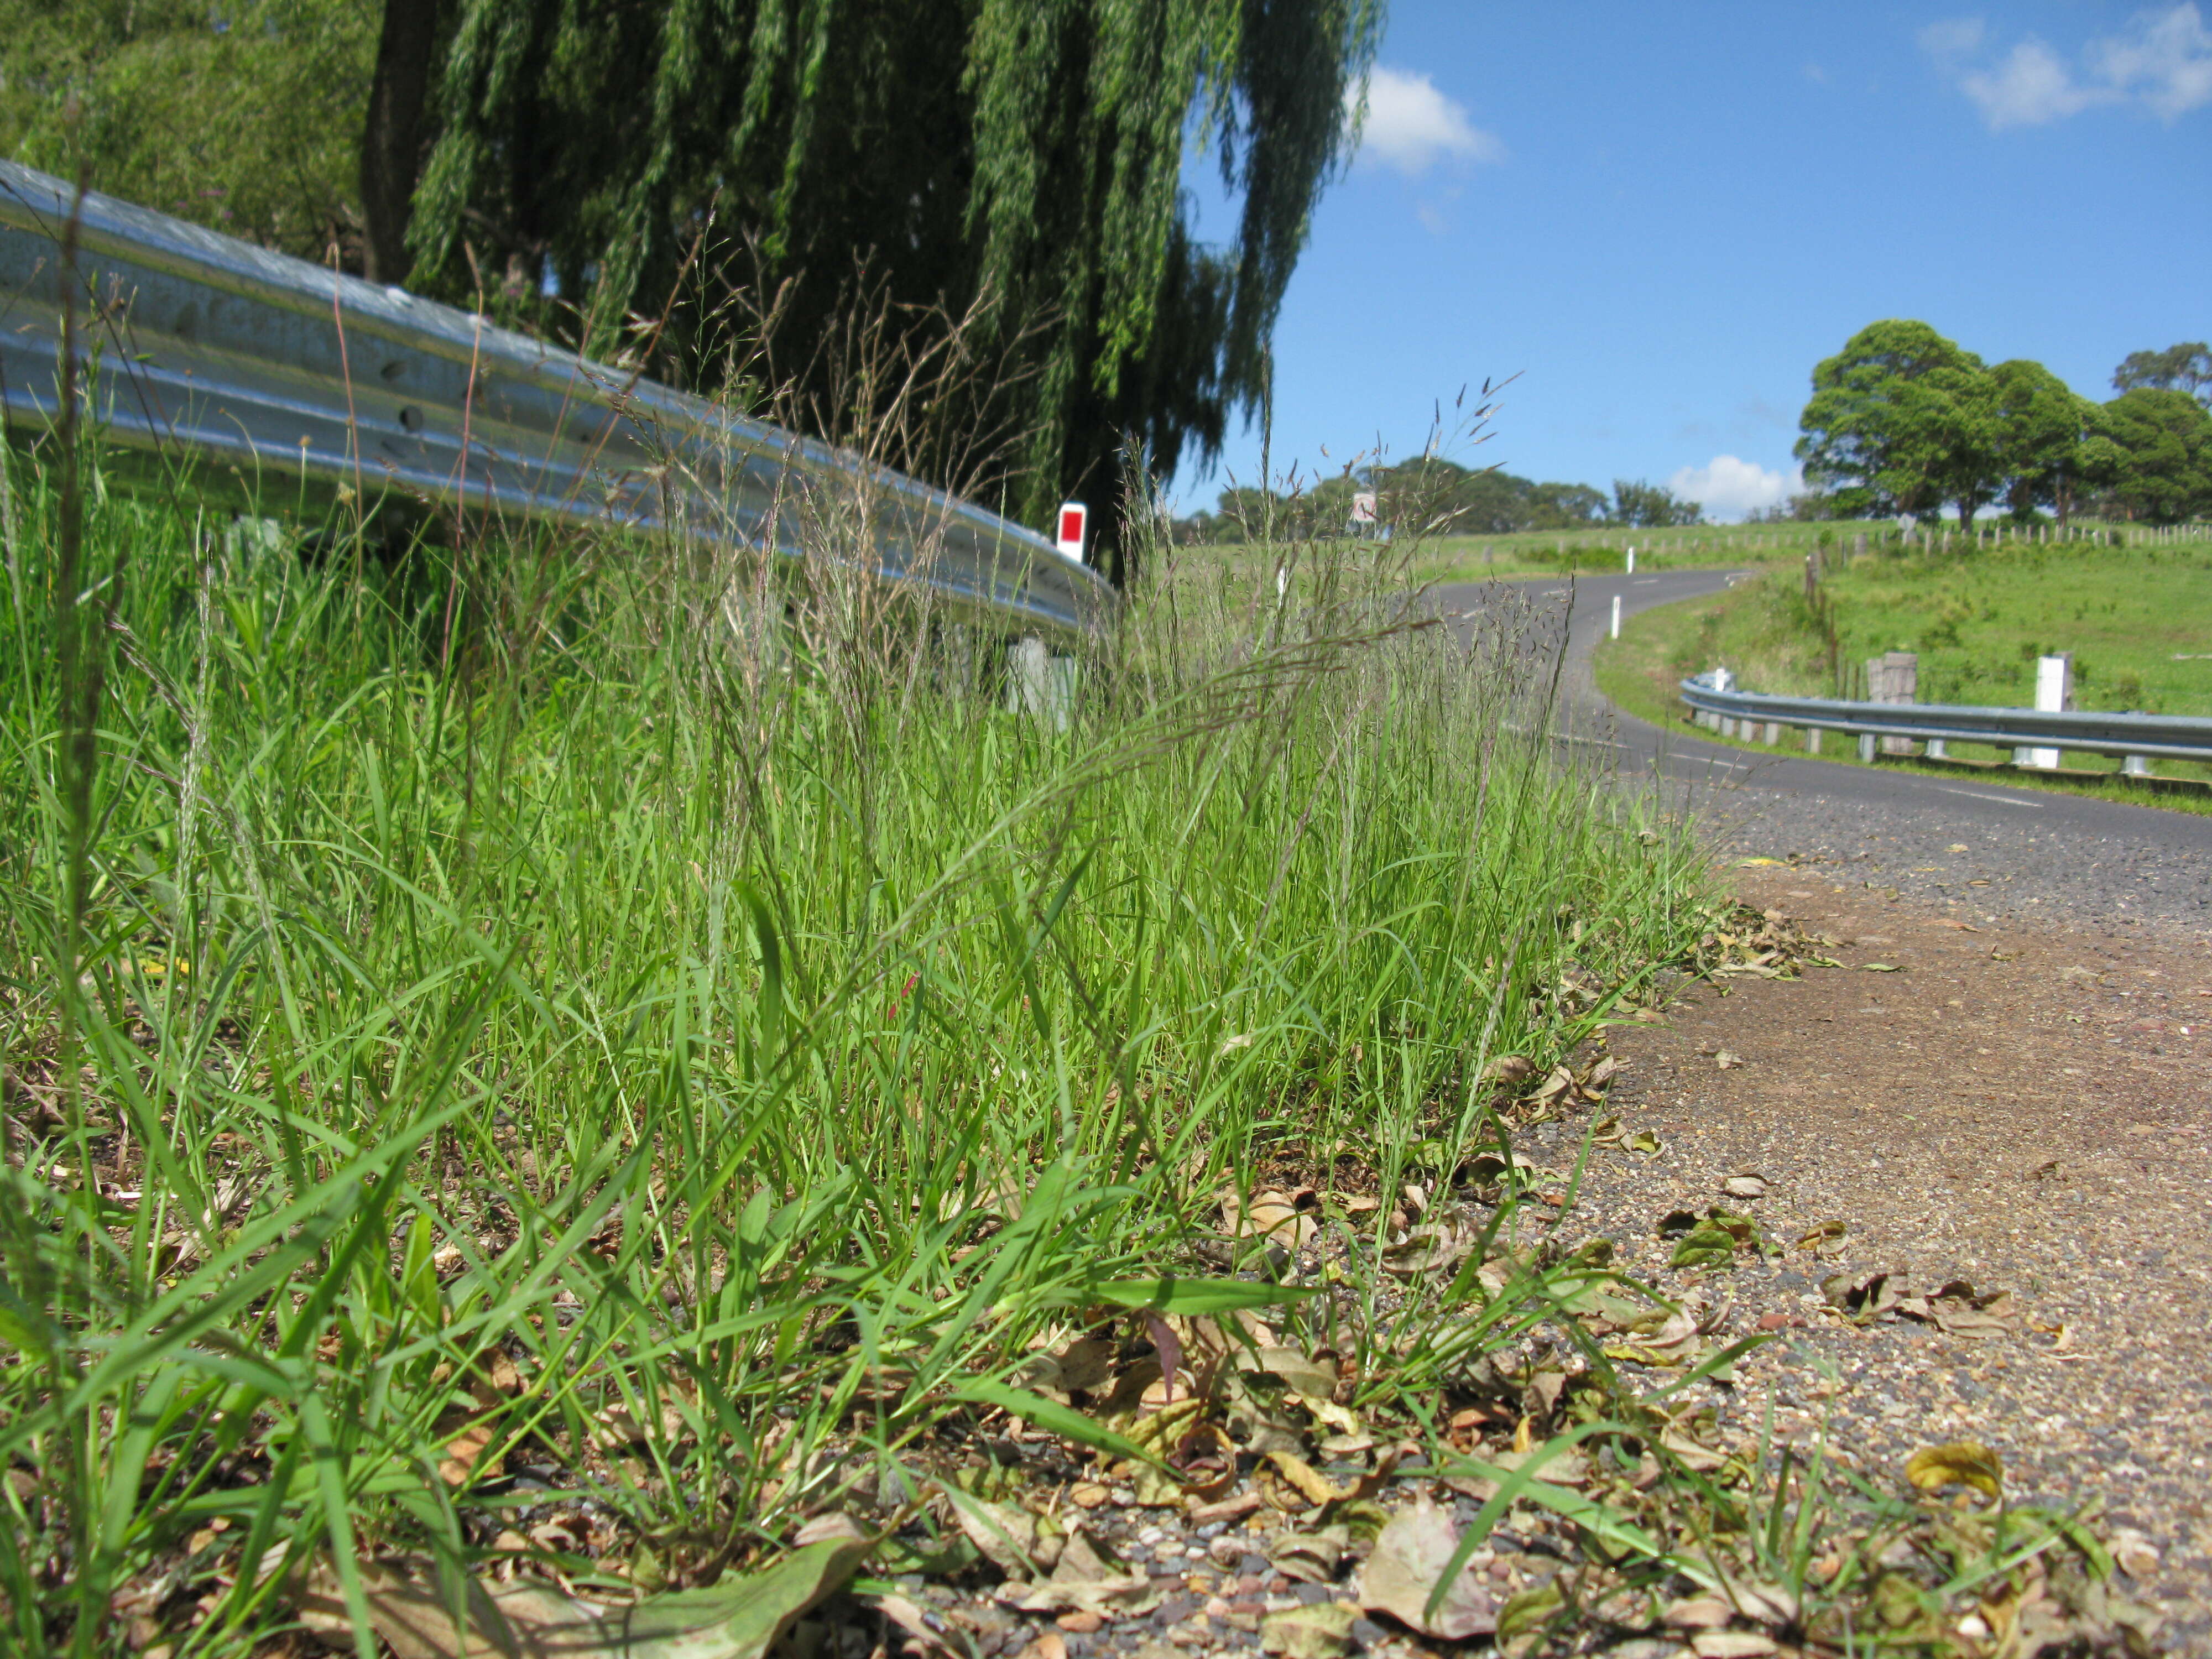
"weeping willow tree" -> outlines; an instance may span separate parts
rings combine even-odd
[[[788,329],[828,328],[864,269],[889,318],[924,321],[985,307],[1008,351],[961,415],[1019,434],[985,484],[1012,514],[1040,523],[1063,493],[1113,501],[1124,446],[1134,443],[1157,472],[1218,450],[1228,420],[1261,395],[1267,343],[1316,201],[1345,146],[1346,93],[1362,82],[1380,28],[1382,0],[462,0],[449,14],[428,0],[388,0],[363,175],[376,241],[376,149],[404,157],[419,119],[424,161],[404,241],[418,287],[505,290],[511,303],[557,293],[578,343],[712,390],[728,364],[725,301],[774,289]],[[1207,246],[1194,237],[1182,172],[1189,146],[1210,156],[1241,206],[1233,240]],[[410,61],[426,67],[420,96],[405,84]]]

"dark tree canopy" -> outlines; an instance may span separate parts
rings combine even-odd
[[[2179,343],[2161,351],[2142,350],[2130,353],[2116,368],[2112,381],[2114,391],[2123,393],[2137,389],[2173,390],[2189,394],[2212,406],[2212,344],[2201,341]]]
[[[576,305],[585,345],[610,351],[629,317],[674,314],[656,338],[654,369],[711,386],[721,358],[715,308],[733,289],[783,282],[794,326],[827,319],[861,258],[891,303],[961,310],[992,295],[1005,330],[1025,333],[1019,381],[994,413],[1022,437],[1000,480],[1009,512],[1037,522],[1063,492],[1109,501],[1125,435],[1143,445],[1156,471],[1217,452],[1231,415],[1261,395],[1267,342],[1316,199],[1343,151],[1346,93],[1364,75],[1381,24],[1378,0],[461,0],[434,102],[439,134],[416,194],[409,236],[418,281],[453,289],[511,270],[532,291],[544,270]],[[1192,238],[1180,189],[1187,143],[1208,148],[1243,204],[1234,242],[1211,249]]]
[[[1997,483],[1996,389],[1979,358],[1918,320],[1889,319],[1870,324],[1813,372],[1814,393],[1801,417],[1802,437],[1795,447],[1809,482],[1836,496],[1838,510],[1851,516],[1894,513],[1931,514],[1955,501],[1964,524],[1992,497]]]
[[[2029,360],[2011,360],[1994,365],[1987,373],[1994,392],[1996,418],[1996,471],[2005,479],[2004,497],[2014,518],[2027,519],[2041,506],[2053,507],[2062,526],[2066,522],[2084,470],[2082,445],[2095,405],[2076,395],[2047,368]]]
[[[1632,527],[1672,527],[1696,525],[1703,521],[1703,504],[1677,497],[1670,488],[1641,480],[1614,480],[1613,503],[1609,517],[1612,523]]]
[[[2165,524],[2212,515],[2212,413],[2182,390],[2145,387],[2130,391],[2091,411],[2088,465],[2094,480],[2103,487],[2111,503],[2128,516]]]
[[[984,368],[939,409],[939,425],[1012,437],[993,476],[938,471],[1039,525],[1063,492],[1111,507],[1127,438],[1158,472],[1217,453],[1230,420],[1262,394],[1267,342],[1316,198],[1345,153],[1346,100],[1370,64],[1385,0],[0,0],[0,151],[262,243],[460,301],[708,392],[724,390],[750,313],[775,312],[804,403],[830,417],[852,393],[811,350],[865,295],[893,331],[946,338],[945,314],[985,319],[960,337]],[[1222,246],[1198,242],[1181,188],[1190,145],[1222,172],[1242,215]]]

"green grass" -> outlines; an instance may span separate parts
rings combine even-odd
[[[1832,570],[1826,586],[1844,669],[1892,648],[1917,652],[1920,701],[2032,706],[2035,657],[2050,649],[2074,652],[2076,707],[2212,715],[2212,543],[2122,547],[2005,547],[1950,557],[1869,554]],[[1725,664],[1746,689],[1785,696],[1863,695],[1830,678],[1827,639],[1803,596],[1801,573],[1786,569],[1761,574],[1712,599],[1656,608],[1629,621],[1620,641],[1601,644],[1595,664],[1601,690],[1630,712],[1661,726],[1688,725],[1676,688],[1683,677]],[[2075,771],[2117,774],[2119,757],[2067,753],[2063,762]],[[2010,760],[2009,750],[1953,743],[1953,757],[1992,763]],[[2212,777],[2212,769],[2189,763],[2159,763],[2156,772],[2179,778]],[[1853,745],[1831,733],[1822,757],[1855,763]],[[2115,783],[2127,797],[2184,805],[2189,796],[2150,797]],[[2051,782],[2008,772],[2007,782]]]
[[[250,551],[176,512],[113,498],[88,509],[83,598],[55,605],[55,496],[19,479],[0,741],[0,1029],[11,1071],[0,1359],[0,1602],[11,1652],[114,1648],[118,1589],[179,1574],[155,1614],[185,1653],[243,1651],[282,1622],[305,1564],[417,1549],[465,1569],[497,1529],[502,1461],[550,1462],[603,1506],[614,1541],[568,1569],[583,1583],[687,1582],[758,1554],[878,1462],[914,1456],[1043,1338],[1119,1300],[1180,1306],[1163,1275],[1218,1270],[1276,1303],[1257,1242],[1216,1259],[1218,1195],[1268,1176],[1384,1191],[1497,1133],[1480,1069],[1494,1053],[1557,1054],[1597,1018],[1561,976],[1618,981],[1681,953],[1699,930],[1693,853],[1545,756],[1545,695],[1506,653],[1466,663],[1440,629],[1395,629],[1386,580],[1310,564],[1291,607],[1250,611],[1190,580],[1162,588],[1088,664],[1081,715],[1065,735],[1006,711],[968,635],[856,580],[799,591],[781,628],[751,568],[613,542],[503,541],[393,571]],[[1394,1317],[1330,1327],[1366,1376],[1412,1376],[1521,1327],[1414,1296]],[[81,726],[54,670],[56,628],[88,617],[105,682]],[[448,1480],[457,1432],[475,1422],[489,1437]],[[609,1418],[665,1427],[611,1446]]]
[[[1848,544],[1860,533],[1875,539],[1896,534],[1893,525],[1791,523],[1772,525],[1705,526],[1662,530],[1611,529],[1432,538],[1395,556],[1374,544],[1349,543],[1352,556],[1382,556],[1414,581],[1443,583],[1555,576],[1569,570],[1620,571],[1628,548],[1637,549],[1638,571],[1788,564],[1795,568],[1814,545]],[[1247,543],[1232,545],[1180,550],[1180,558],[1221,562],[1254,589],[1273,580],[1273,556]]]
[[[981,1572],[963,1516],[1042,1528],[1077,1474],[1183,1492],[1187,1462],[1253,1412],[1322,1434],[1352,1419],[1503,1486],[1461,1551],[1525,1497],[1579,1565],[1511,1615],[1533,1627],[1648,1626],[1664,1600],[1753,1572],[1785,1585],[1813,1632],[1859,1629],[1899,1528],[1963,1538],[1944,1506],[1844,1491],[1784,1456],[1680,1457],[1704,1422],[1682,1392],[1745,1346],[1691,1343],[1648,1389],[1601,1339],[1689,1317],[1559,1237],[1581,1165],[1528,1203],[1509,1137],[1559,1091],[1515,1101],[1670,965],[1752,951],[1762,923],[1710,900],[1690,838],[1550,755],[1549,679],[1517,653],[1510,617],[1472,651],[1404,618],[1405,562],[1296,549],[1285,596],[1204,559],[1166,568],[1084,663],[1083,696],[1066,731],[1008,710],[991,640],[827,556],[778,577],[740,558],[607,538],[501,536],[381,567],[339,544],[308,569],[283,544],[101,491],[79,509],[33,477],[9,501],[0,775],[0,1038],[9,1063],[0,1209],[0,1646],[13,1655],[287,1652],[303,1604],[366,1659],[398,1583],[458,1608],[468,1583],[559,1583],[607,1603],[700,1584],[758,1627],[697,1653],[759,1659],[794,1579],[832,1589],[872,1552],[881,1571]],[[2075,1551],[2059,1519],[2022,1510],[1905,1589],[1931,1632],[2040,1550]],[[1234,1352],[1199,1397],[1157,1412],[1047,1381],[1091,1337],[1139,1387],[1181,1343]],[[1301,1249],[1231,1219],[1307,1181]],[[1413,1195],[1460,1187],[1488,1219],[1407,1232]],[[807,543],[835,555],[859,504],[813,501]],[[1340,1384],[1307,1411],[1279,1387],[1323,1354]],[[792,1547],[805,1522],[858,1515],[868,1539]],[[1494,1448],[1447,1422],[1469,1395],[1494,1401]],[[1579,1488],[1534,1478],[1569,1449],[1589,1463]],[[1488,1460],[1548,1436],[1516,1473]]]

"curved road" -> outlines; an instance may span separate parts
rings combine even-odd
[[[1613,596],[1622,596],[1624,619],[1655,606],[1723,592],[1735,577],[1729,571],[1677,571],[1510,585],[1566,633],[1561,721],[1567,741],[1601,746],[1623,771],[1663,779],[1670,805],[1693,807],[1722,852],[1818,862],[1823,879],[1922,894],[1953,906],[1962,919],[2041,918],[2120,934],[2143,927],[2212,939],[2212,816],[2138,806],[2096,797],[1898,770],[1842,764],[1778,751],[1771,757],[1702,740],[1687,726],[1666,731],[1620,712],[1597,692],[1591,657],[1607,625]],[[1447,611],[1479,613],[1504,585],[1441,588],[1436,596]]]

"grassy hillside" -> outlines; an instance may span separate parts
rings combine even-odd
[[[2037,656],[2053,651],[2074,653],[2076,708],[2212,716],[2212,540],[2130,546],[2007,546],[1949,556],[1872,552],[1835,568],[1826,585],[1835,630],[1835,660],[1845,670],[1891,648],[1918,653],[1920,701],[2030,706]],[[1838,696],[1827,636],[1803,593],[1801,571],[1786,568],[1758,574],[1712,599],[1662,608],[1631,620],[1620,641],[1601,646],[1596,665],[1601,689],[1639,717],[1668,725],[1684,721],[1676,684],[1685,676],[1726,665],[1746,689],[1783,695]],[[2117,758],[2069,755],[2068,765],[2106,771],[2118,767]],[[1960,757],[2001,758],[1996,750],[1953,744]],[[2199,776],[2205,769],[2160,765],[2160,771]]]

